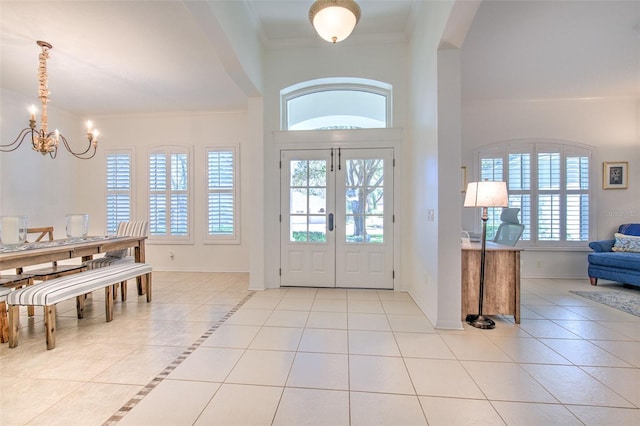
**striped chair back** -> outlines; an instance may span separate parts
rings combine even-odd
[[[149,236],[149,221],[130,221],[128,222],[119,222],[116,236],[117,235],[118,237],[129,236]],[[129,256],[134,256],[134,248],[129,248],[127,254]]]

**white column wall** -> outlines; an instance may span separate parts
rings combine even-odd
[[[247,231],[251,243],[250,247],[249,288],[253,290],[261,290],[266,288],[265,271],[265,245],[266,215],[262,214],[265,210],[264,163],[264,156],[265,150],[263,132],[263,98],[249,98],[248,105],[248,113],[249,125],[247,151],[249,168],[248,172],[249,185],[243,189],[249,194],[249,207],[248,214],[249,225]]]
[[[456,212],[460,207],[459,195],[456,191],[459,185],[459,158],[451,165],[450,161],[460,149],[459,141],[440,139],[439,130],[439,113],[450,114],[445,120],[455,120],[456,111],[459,107],[459,92],[450,94],[450,98],[444,93],[439,96],[439,71],[444,72],[450,67],[455,71],[456,58],[443,58],[449,62],[439,69],[438,48],[454,2],[427,2],[417,9],[416,24],[410,47],[410,138],[405,150],[408,168],[406,182],[411,182],[403,209],[408,217],[408,225],[403,236],[403,275],[412,296],[435,326],[445,328],[460,328],[460,252],[459,243],[451,244],[452,238],[459,239],[459,225],[446,230],[447,216],[460,217]],[[456,122],[442,121],[448,128],[441,135],[454,135]],[[454,81],[442,82],[442,88],[455,86]],[[440,110],[439,101],[445,102]],[[454,180],[447,180],[455,173]],[[458,105],[454,99],[457,94]]]

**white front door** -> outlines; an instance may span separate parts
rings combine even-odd
[[[295,286],[370,288],[393,289],[393,149],[333,149],[320,150],[281,150],[281,286]]]

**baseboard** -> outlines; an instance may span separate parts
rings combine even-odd
[[[210,273],[250,273],[246,270],[223,270],[200,268],[175,268],[157,267],[152,265],[153,267],[153,271],[164,272],[187,272]]]
[[[462,323],[462,321],[448,320],[442,321],[438,320],[434,328],[439,329],[462,330],[464,329]]]
[[[572,276],[556,276],[542,275],[532,274],[522,275],[521,273],[521,279],[565,279],[578,280],[583,279],[587,281],[588,283],[589,277],[585,274],[586,275]]]

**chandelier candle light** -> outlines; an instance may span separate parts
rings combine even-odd
[[[468,324],[474,327],[482,329],[491,329],[495,328],[495,322],[491,319],[483,315],[483,302],[484,290],[486,243],[486,226],[488,218],[488,207],[508,207],[508,194],[505,182],[485,181],[480,182],[472,182],[468,184],[464,203],[464,207],[482,207],[482,218],[481,256],[480,269],[479,294],[479,307],[478,314],[468,314],[465,319]]]
[[[37,41],[37,45],[41,47],[42,51],[39,55],[38,77],[39,85],[38,96],[41,102],[42,107],[41,120],[41,127],[38,131],[36,128],[36,119],[37,109],[33,104],[29,109],[30,114],[29,127],[22,130],[14,142],[10,144],[0,144],[0,152],[10,152],[19,148],[27,136],[31,135],[32,149],[44,155],[49,154],[51,158],[55,158],[61,141],[66,149],[74,156],[81,159],[89,159],[95,156],[97,150],[98,138],[98,131],[93,129],[91,121],[87,122],[87,131],[88,145],[84,151],[74,152],[71,148],[66,138],[57,130],[50,132],[48,126],[48,120],[47,105],[49,101],[47,62],[52,45],[44,41]]]
[[[351,33],[360,19],[361,11],[357,2],[353,0],[316,0],[311,7],[309,11],[309,19],[318,34],[325,40],[334,43],[342,41],[348,37]]]

